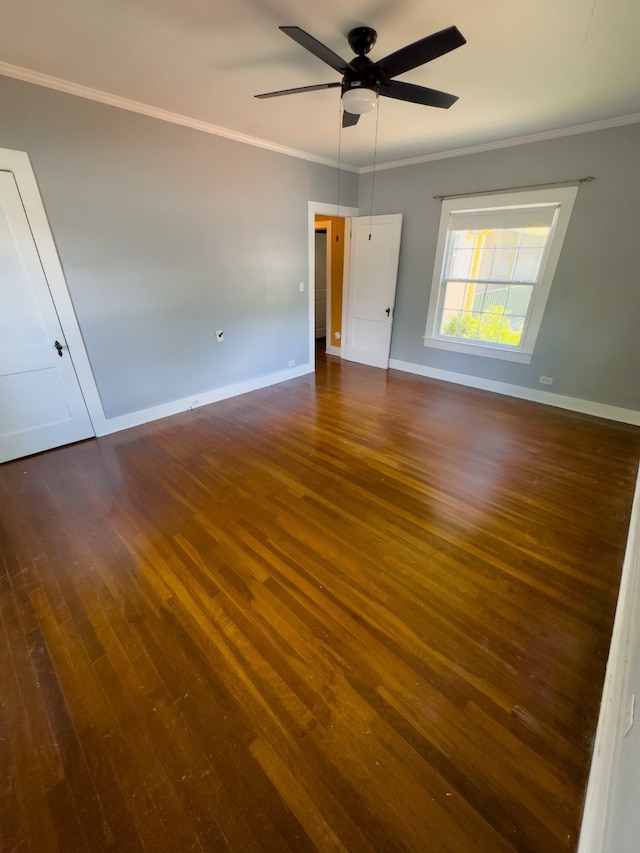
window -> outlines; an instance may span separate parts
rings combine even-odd
[[[443,200],[436,259],[424,344],[428,346],[528,363],[531,359],[578,187],[555,188]]]

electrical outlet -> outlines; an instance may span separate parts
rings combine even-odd
[[[553,384],[553,377],[544,376],[540,376],[539,381],[540,384],[549,385]]]
[[[635,694],[632,694],[628,702],[624,717],[624,736],[626,737],[630,732],[634,725],[635,707]]]
[[[304,287],[304,282],[300,282],[299,285],[299,290],[301,293],[304,292],[305,286]]]
[[[290,368],[291,367],[294,367],[296,363],[295,360],[289,360],[288,364]]]
[[[218,342],[222,342],[224,339],[224,334],[222,330],[218,330],[217,332],[216,330],[216,337]]]

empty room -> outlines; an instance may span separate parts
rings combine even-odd
[[[635,717],[640,684],[640,403],[639,284],[640,7],[629,0],[570,0],[562,4],[359,2],[308,7],[286,0],[119,2],[5,3],[0,38],[0,845],[2,853],[117,853],[185,851],[411,851],[417,853],[632,853],[639,838],[640,736]]]

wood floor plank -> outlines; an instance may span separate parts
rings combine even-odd
[[[559,853],[576,847],[640,451],[640,429],[392,371],[382,371],[318,355],[317,373],[150,424],[0,466],[0,847],[10,853],[168,853],[174,851],[493,853]]]

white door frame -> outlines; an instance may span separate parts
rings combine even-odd
[[[322,216],[338,216],[346,218],[359,215],[359,208],[337,205],[320,202],[308,201],[308,235],[309,257],[308,288],[309,324],[309,362],[313,370],[315,370],[315,250],[315,214]]]
[[[0,148],[0,170],[13,172],[51,295],[78,380],[95,434],[104,434],[105,416],[95,381],[49,224],[28,154],[22,151]]]
[[[326,252],[325,261],[325,290],[326,294],[325,305],[325,327],[326,331],[325,338],[325,350],[331,343],[331,307],[332,285],[332,259],[333,241],[334,237],[333,232],[333,223],[331,219],[324,220],[325,226],[325,248]]]

